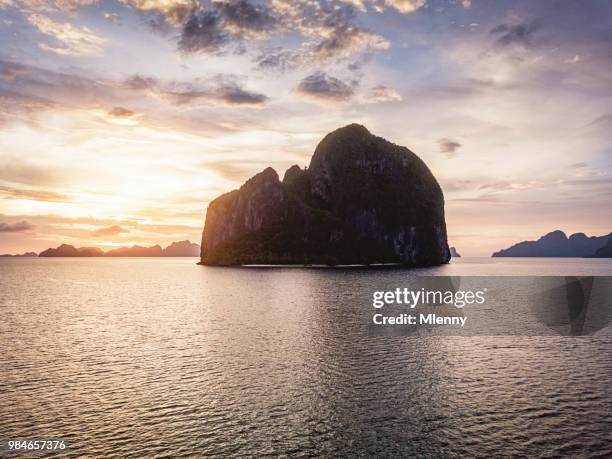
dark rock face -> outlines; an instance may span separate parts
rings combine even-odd
[[[547,234],[536,241],[524,241],[514,245],[509,248],[498,251],[491,256],[496,257],[586,257],[592,255],[612,239],[612,233],[604,236],[598,236],[589,237],[582,233],[577,233],[573,234],[568,238],[563,231],[557,230]]]
[[[607,244],[604,246],[598,249],[591,257],[596,258],[612,258],[612,237],[610,237]]]
[[[266,169],[249,180],[239,189],[223,195],[211,202],[208,208],[202,242],[201,262],[210,265],[273,264],[352,264],[397,263],[408,266],[430,266],[449,262],[450,256],[446,234],[443,194],[436,180],[422,160],[409,150],[372,135],[362,126],[353,124],[329,133],[317,146],[308,168],[303,170],[296,165],[287,170],[282,181],[271,167]]]

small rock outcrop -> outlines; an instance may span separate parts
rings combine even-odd
[[[329,134],[318,144],[307,170],[294,165],[286,171],[282,181],[274,169],[268,168],[248,180],[241,188],[218,197],[208,207],[202,241],[201,263],[209,265],[278,264],[359,264],[394,263],[414,267],[438,265],[449,261],[450,254],[447,242],[443,193],[435,178],[422,160],[407,148],[396,145],[373,135],[363,126],[352,124]]]
[[[457,251],[455,247],[450,247],[450,251],[451,257],[456,258],[461,257],[461,256],[458,251]]]

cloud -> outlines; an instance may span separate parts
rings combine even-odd
[[[581,61],[580,56],[579,54],[576,54],[572,57],[574,58],[569,59],[569,58],[564,60],[563,62],[567,64],[575,64]]]
[[[297,92],[307,97],[323,101],[345,101],[349,99],[353,96],[356,82],[345,83],[337,78],[330,76],[323,72],[317,72],[304,78],[300,83],[296,89]]]
[[[0,233],[3,232],[7,233],[10,232],[21,232],[28,231],[34,229],[34,226],[27,221],[23,220],[12,224],[0,222]]]
[[[345,3],[351,5],[362,12],[366,12],[371,9],[379,13],[384,12],[386,7],[402,14],[409,14],[427,6],[427,0],[339,0]],[[471,0],[462,0],[461,3],[464,8],[469,8],[471,5]]]
[[[457,151],[462,145],[462,144],[455,140],[446,138],[438,139],[438,143],[440,147],[440,151],[445,154],[449,158],[454,157]]]
[[[211,94],[211,98],[222,101],[230,105],[260,105],[264,103],[268,100],[268,97],[262,94],[246,90],[234,83],[229,83],[218,88]]]
[[[120,18],[119,14],[114,12],[105,12],[104,14],[103,12],[103,16],[107,21],[112,22],[118,22]]]
[[[22,98],[30,100],[36,99],[40,104],[44,104],[58,108],[62,105],[71,107],[82,106],[88,103],[99,105],[101,100],[108,104],[110,98],[116,95],[112,92],[115,82],[108,80],[98,79],[88,76],[80,76],[74,73],[59,72],[13,62],[0,60],[0,73],[4,74],[8,73],[13,75],[13,80],[7,83],[0,77],[0,94],[9,91],[15,93],[19,92]]]
[[[389,49],[391,43],[381,35],[356,25],[356,7],[347,3],[274,0],[269,3],[258,3],[247,0],[236,1],[213,1],[208,8],[195,9],[186,17],[179,30],[178,49],[187,54],[199,53],[218,54],[230,53],[244,54],[248,47],[272,38],[285,38],[292,35],[290,42],[295,42],[295,35],[299,40],[297,46],[285,48],[278,46],[262,51],[255,57],[255,62],[260,69],[274,69],[282,71],[300,66],[309,66],[332,60],[346,59],[358,53]]]
[[[388,49],[391,43],[380,35],[356,25],[355,23],[356,13],[355,8],[349,5],[342,7],[335,7],[327,5],[322,5],[317,15],[307,16],[306,20],[300,24],[302,33],[314,39],[314,44],[305,47],[302,51],[304,60],[317,63],[335,59],[342,59],[363,51],[380,50]]]
[[[219,160],[217,161],[212,161],[200,164],[200,167],[207,170],[210,170],[228,180],[236,182],[242,182],[264,168],[269,166],[269,162],[263,161],[242,161],[238,162],[231,160]]]
[[[48,167],[40,164],[34,163],[18,158],[5,158],[0,160],[0,180],[7,182],[17,183],[34,186],[55,185],[62,182],[65,176],[63,172],[51,169]]]
[[[127,233],[131,232],[129,230],[118,225],[112,225],[114,226],[103,227],[96,230],[92,232],[92,236],[99,237],[117,236],[118,235]]]
[[[500,180],[493,182],[486,183],[477,188],[480,190],[487,190],[491,193],[506,191],[524,190],[530,188],[537,186],[542,184],[542,183],[534,181],[512,182],[504,180]]]
[[[25,66],[18,64],[5,61],[0,61],[0,79],[7,81],[14,81],[18,77],[29,74],[29,69]]]
[[[612,126],[612,113],[609,113],[598,117],[588,124],[588,126],[592,126],[605,128],[607,129]]]
[[[53,37],[58,45],[51,45],[44,43],[39,44],[41,49],[63,55],[70,55],[79,56],[97,54],[101,52],[105,39],[99,36],[85,26],[81,27],[77,27],[67,22],[63,23],[59,23],[54,21],[48,17],[41,14],[30,14],[27,19],[34,26],[43,34]]]
[[[95,79],[68,73],[61,73],[0,60],[0,126],[12,122],[22,121],[35,126],[40,120],[35,114],[44,110],[70,111],[77,107],[99,111],[100,106],[110,106],[108,113],[115,121],[130,120],[140,116],[143,111],[122,106],[128,100],[140,107],[151,102],[165,102],[167,107],[174,106],[184,106],[208,103],[218,106],[263,106],[269,99],[266,95],[244,86],[243,79],[232,75],[220,74],[212,76],[179,81],[175,80],[166,80],[140,74],[135,74],[122,80]],[[1,168],[4,161],[0,158],[0,178],[5,175]],[[47,100],[40,98],[42,94],[55,100]]]
[[[426,0],[385,0],[384,2],[385,6],[392,8],[400,12],[405,14],[414,12],[419,9],[426,5]]]
[[[201,100],[206,101],[215,101],[223,103],[227,105],[263,105],[269,98],[262,94],[246,90],[235,84],[228,84],[217,88],[209,89],[202,89],[167,91],[162,94],[169,97],[178,105],[190,104]]]
[[[4,194],[8,199],[23,199],[37,201],[60,202],[66,202],[71,200],[70,196],[60,193],[50,191],[36,190],[14,188],[5,186],[0,186],[0,194]]]
[[[137,114],[133,111],[120,106],[117,106],[108,112],[111,116],[122,118],[128,118],[132,117]]]
[[[275,27],[276,22],[271,11],[264,5],[254,4],[247,0],[240,0],[236,1],[214,1],[211,9],[193,10],[186,20],[182,27],[178,48],[185,53],[218,53],[225,51],[225,47],[232,45],[234,52],[242,52],[242,48],[238,46],[243,39],[259,39],[267,37]]]
[[[453,181],[442,182],[442,186],[445,192],[455,192],[466,191],[472,189],[474,185],[472,180],[451,180]]]
[[[254,106],[263,105],[269,99],[266,95],[243,88],[239,82],[232,75],[219,75],[206,79],[197,79],[189,82],[163,81],[150,77],[135,75],[124,81],[124,87],[139,91],[147,91],[171,102],[176,105],[185,105],[203,101],[215,102],[232,106],[237,105]]]
[[[267,49],[261,52],[255,61],[259,69],[266,70],[278,70],[282,72],[297,68],[303,61],[303,54],[294,50],[277,47],[272,49]]]
[[[390,42],[381,35],[364,28],[356,24],[356,11],[354,6],[348,5],[340,6],[320,3],[317,12],[312,12],[305,8],[297,12],[301,19],[296,19],[297,24],[289,27],[297,27],[308,40],[306,44],[302,45],[298,52],[301,57],[301,63],[306,65],[323,63],[328,61],[346,59],[360,53],[378,50],[385,50],[390,48]]]
[[[230,35],[224,31],[221,25],[221,16],[218,11],[210,10],[205,11],[198,11],[191,15],[183,27],[178,45],[178,48],[185,53],[208,52],[217,52],[228,43],[230,42]]]
[[[30,122],[35,114],[44,111],[53,109],[57,104],[49,100],[35,96],[3,89],[0,81],[0,127],[7,124],[19,122]]]
[[[532,21],[533,22],[513,24],[503,23],[491,29],[490,34],[495,37],[497,46],[504,47],[512,45],[519,45],[528,48],[534,44],[534,36],[540,27],[538,22]]]
[[[175,26],[182,24],[185,20],[198,6],[198,2],[194,0],[120,0],[123,2],[142,12],[158,15],[158,19],[167,24]]]
[[[340,0],[344,3],[346,3],[363,12],[367,12],[367,6],[366,6],[368,2],[367,0]]]
[[[137,74],[128,78],[125,82],[125,86],[130,89],[137,90],[142,90],[153,89],[158,86],[158,82],[156,78],[144,76]]]
[[[79,8],[96,4],[99,0],[0,0],[0,9],[13,6],[18,7],[23,11],[38,11],[72,13],[78,10]]]
[[[246,0],[239,0],[235,1],[223,1],[214,3],[221,13],[226,28],[235,34],[243,36],[253,32],[269,31],[271,29],[275,28],[275,20],[268,8],[262,5],[256,5]]]
[[[344,25],[330,30],[327,36],[308,51],[309,58],[316,61],[323,62],[332,59],[346,58],[358,52],[366,50],[384,50],[390,48],[390,43],[385,38],[378,34],[352,26]]]
[[[401,101],[402,97],[397,90],[391,87],[383,85],[379,85],[370,89],[368,93],[365,98],[365,101],[369,103],[377,103],[388,102]]]

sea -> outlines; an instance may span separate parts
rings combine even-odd
[[[564,336],[554,328],[533,328],[531,333],[521,333],[521,320],[495,335],[438,336],[434,333],[405,336],[379,336],[371,332],[372,291],[404,286],[419,276],[488,277],[502,292],[506,277],[532,279],[537,276],[576,278],[612,276],[612,259],[559,259],[459,258],[441,267],[413,270],[391,268],[203,267],[191,258],[0,258],[0,439],[62,439],[68,447],[59,453],[37,453],[36,457],[112,457],[116,458],[241,457],[612,457],[612,332],[606,323],[585,336]],[[489,316],[514,307],[493,298],[486,305]],[[32,457],[3,451],[1,457]]]

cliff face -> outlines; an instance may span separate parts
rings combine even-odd
[[[318,145],[307,170],[292,165],[281,182],[275,170],[269,168],[250,179],[239,189],[221,196],[209,204],[203,236],[201,258],[202,264],[219,265],[256,264],[351,264],[398,263],[409,266],[429,266],[448,262],[450,255],[447,245],[443,194],[437,182],[425,164],[412,152],[369,133],[363,126],[349,125],[327,135]]]

